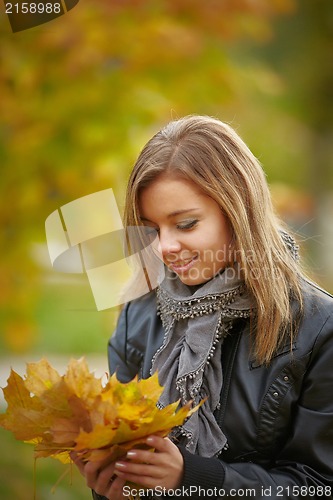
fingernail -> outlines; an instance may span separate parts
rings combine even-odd
[[[128,453],[127,451],[126,457],[131,458],[135,458],[137,455],[138,454],[134,451],[129,451]]]
[[[146,443],[149,444],[153,444],[154,442],[154,438],[153,437],[149,437],[146,439]]]
[[[119,469],[123,469],[126,468],[126,464],[125,464],[121,462],[116,462],[115,464],[115,468]]]

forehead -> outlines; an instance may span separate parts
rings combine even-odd
[[[178,177],[163,175],[154,180],[146,187],[141,190],[139,197],[139,209],[140,217],[153,220],[152,217],[176,215],[189,211],[204,209],[207,203],[214,201],[209,197],[192,181]]]
[[[190,201],[189,199],[206,197],[205,194],[196,183],[190,180],[170,175],[161,175],[151,182],[145,187],[141,189],[139,196],[139,201],[142,205],[162,198],[166,201],[170,201],[170,203],[184,203]]]

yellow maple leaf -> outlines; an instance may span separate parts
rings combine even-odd
[[[7,413],[0,415],[0,426],[12,432],[18,440],[24,440],[28,441],[40,435],[48,429],[49,422],[45,414],[44,407],[38,398],[33,396],[27,388],[22,377],[13,370],[11,370],[7,387],[3,389],[4,396],[8,404]]]
[[[7,405],[6,413],[0,416],[0,426],[13,432],[16,438],[34,444],[36,457],[44,457],[51,456],[63,462],[69,462],[69,452],[76,450],[84,460],[116,459],[134,446],[146,447],[145,440],[151,433],[166,437],[173,427],[181,425],[197,408],[191,409],[191,403],[180,408],[178,400],[162,409],[158,408],[157,404],[163,389],[159,382],[157,373],[145,380],[134,379],[127,383],[120,383],[114,374],[105,385],[90,372],[85,358],[78,360],[70,360],[66,373],[62,376],[44,359],[36,363],[27,364],[27,373],[24,379],[12,370],[7,382],[7,386],[3,390]]]
[[[41,361],[35,363],[31,363],[27,364],[27,376],[25,381],[25,385],[28,390],[32,393],[39,397],[43,395],[47,391],[60,382],[61,378],[59,374],[50,364],[44,357]]]
[[[30,392],[27,388],[23,380],[23,378],[12,369],[11,370],[10,375],[7,382],[8,382],[7,386],[3,390],[4,396],[6,400],[8,405],[8,409],[20,407],[24,408],[31,406],[31,397]]]
[[[64,377],[64,380],[69,390],[88,405],[89,405],[93,402],[95,398],[101,394],[102,388],[101,380],[96,378],[89,370],[86,360],[82,358],[78,360],[72,359],[68,366],[67,372]]]

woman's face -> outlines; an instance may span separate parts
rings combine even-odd
[[[159,250],[165,264],[178,275],[181,281],[187,285],[199,285],[211,279],[220,271],[225,268],[228,262],[229,248],[232,237],[232,231],[229,223],[216,201],[204,194],[196,184],[191,181],[168,175],[161,175],[140,192],[139,209],[142,224],[155,228],[159,234]]]

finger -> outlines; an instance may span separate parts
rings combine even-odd
[[[109,487],[109,489],[104,494],[108,499],[117,500],[123,500],[123,490],[126,481],[124,479],[114,475]]]
[[[115,474],[121,479],[124,481],[124,484],[129,481],[135,484],[138,484],[143,487],[154,488],[158,485],[160,481],[160,477],[153,477],[150,475],[144,475],[141,473],[137,474],[131,473],[126,472],[126,473],[115,470]]]
[[[140,484],[141,482],[141,476],[146,476],[157,479],[163,477],[164,473],[163,465],[159,466],[154,464],[155,465],[149,464],[135,463],[124,461],[126,462],[116,462],[114,471],[118,475],[127,479],[128,480],[133,480],[129,477],[135,476],[140,478]]]
[[[155,449],[155,451],[160,452],[167,452],[171,450],[175,445],[170,441],[170,439],[154,435],[150,435],[146,440],[147,445]]]
[[[157,464],[162,463],[161,452],[170,453],[175,446],[169,439],[156,436],[151,436],[147,438],[146,442],[152,450],[133,449],[128,451],[126,455],[125,459],[134,460],[138,462],[142,462],[150,464]]]
[[[142,463],[155,465],[162,464],[164,456],[160,453],[158,454],[153,451],[144,450],[138,449],[133,449],[128,452],[124,460],[117,460],[116,464],[121,462],[128,463]]]
[[[84,471],[85,463],[81,460],[80,459],[76,453],[72,452],[71,454],[70,452],[70,457],[73,462],[77,467],[82,475],[84,475]]]
[[[114,473],[114,463],[111,464],[103,468],[99,468],[99,463],[89,462],[85,465],[84,473],[86,480],[87,486],[101,494],[110,487]]]

